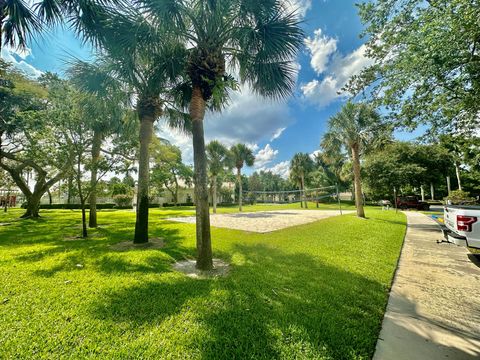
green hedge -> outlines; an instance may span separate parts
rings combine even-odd
[[[194,204],[193,202],[190,202],[186,203],[178,203],[177,206],[193,206]],[[164,202],[163,207],[175,207],[175,204],[171,203],[165,203]]]
[[[41,204],[39,209],[81,209],[81,204]],[[102,204],[97,204],[97,210],[108,209],[112,209],[116,208],[116,205],[112,203],[106,203]],[[87,204],[86,205],[87,210],[89,206],[88,204]]]

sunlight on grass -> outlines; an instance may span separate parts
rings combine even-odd
[[[176,215],[191,215],[191,209],[154,209],[151,213],[151,236],[165,239],[165,248],[115,252],[109,245],[132,238],[135,217],[133,211],[99,211],[99,229],[90,231],[91,237],[85,240],[74,239],[80,232],[80,213],[76,211],[44,211],[41,220],[14,221],[20,210],[0,215],[0,223],[12,222],[0,228],[0,358],[57,358],[61,357],[223,359],[240,358],[367,359],[372,356],[405,230],[404,214],[367,208],[368,221],[345,215],[266,234],[249,233],[235,230],[213,228],[212,237],[215,257],[223,258],[232,264],[231,274],[226,278],[195,280],[172,270],[171,264],[178,259],[193,257],[195,252],[195,229],[193,225],[168,222],[164,218]]]

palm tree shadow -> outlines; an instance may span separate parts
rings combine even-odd
[[[114,323],[151,324],[160,325],[167,317],[193,310],[198,324],[210,335],[206,338],[193,330],[188,335],[189,347],[202,354],[202,359],[249,358],[274,358],[296,356],[311,358],[325,357],[340,358],[368,358],[372,356],[386,303],[388,287],[353,272],[329,265],[310,255],[301,253],[286,253],[276,248],[263,245],[237,245],[232,252],[244,258],[244,263],[235,265],[229,277],[217,279],[191,279],[181,275],[168,277],[106,294],[91,304],[91,316]]]

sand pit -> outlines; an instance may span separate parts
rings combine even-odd
[[[330,217],[340,215],[339,210],[276,210],[272,211],[251,212],[227,214],[212,214],[210,218],[212,226],[261,233],[265,233],[282,229],[298,225],[306,224]],[[195,216],[183,217],[168,218],[168,220],[186,223],[195,223]],[[354,212],[352,211],[343,211],[343,214]]]

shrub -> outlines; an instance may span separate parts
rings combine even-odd
[[[445,198],[446,202],[449,204],[456,205],[460,205],[475,204],[476,200],[472,196],[471,198],[469,193],[465,191],[459,190],[453,190],[455,191],[451,191],[450,195]]]
[[[132,196],[125,194],[118,194],[113,196],[113,199],[116,205],[116,207],[121,208],[128,208],[132,207],[132,200],[133,202]]]

